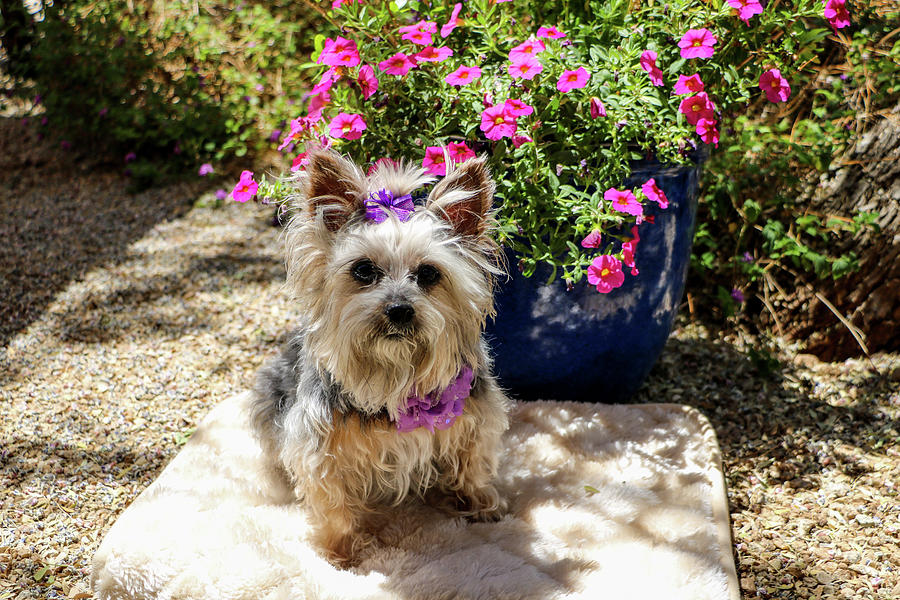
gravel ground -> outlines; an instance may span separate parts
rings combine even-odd
[[[0,119],[0,382],[0,598],[87,598],[91,555],[119,513],[161,472],[211,406],[226,395],[246,388],[262,361],[273,353],[297,311],[285,299],[277,230],[269,226],[269,212],[250,206],[203,207],[213,189],[187,183],[129,195],[128,180],[115,169],[96,164],[85,170],[88,157],[40,142],[18,121]],[[900,425],[900,354],[891,354],[841,363],[821,363],[775,342],[770,349],[746,336],[714,334],[695,322],[682,321],[636,401],[680,402],[698,407],[713,423],[722,446],[742,593],[747,598],[900,598]]]

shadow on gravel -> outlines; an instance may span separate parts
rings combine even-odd
[[[175,185],[134,194],[128,193],[129,178],[107,166],[84,171],[77,166],[86,156],[60,150],[40,141],[34,127],[17,120],[0,118],[0,291],[0,347],[6,346],[15,335],[37,320],[59,291],[99,264],[119,262],[129,245],[158,223],[177,218],[189,210],[200,187],[199,183]]]
[[[738,465],[752,463],[766,468],[767,485],[801,489],[819,487],[816,475],[826,468],[838,468],[850,476],[858,476],[872,469],[859,461],[853,449],[868,453],[877,452],[885,440],[891,440],[900,423],[887,415],[878,400],[886,401],[895,385],[889,378],[870,370],[843,381],[841,389],[818,391],[814,374],[787,364],[773,362],[761,367],[745,354],[722,340],[684,339],[670,338],[661,359],[635,398],[634,402],[676,402],[696,407],[708,418],[716,431],[727,473],[734,474]],[[732,510],[741,509],[742,496],[731,497]],[[838,370],[841,365],[827,365]]]
[[[281,263],[269,257],[242,253],[238,243],[231,252],[210,257],[196,257],[190,260],[187,267],[168,274],[150,277],[123,288],[101,293],[90,293],[81,302],[55,317],[60,339],[67,342],[101,343],[139,333],[155,332],[178,337],[188,331],[207,330],[214,325],[215,314],[192,307],[192,299],[195,294],[208,292],[215,293],[237,284],[278,282],[284,280],[284,269]]]

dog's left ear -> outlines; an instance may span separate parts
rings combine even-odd
[[[331,150],[315,149],[310,151],[308,164],[306,168],[306,187],[305,194],[308,204],[308,210],[313,218],[321,218],[329,231],[334,232],[341,228],[351,217],[354,213],[364,209],[365,177],[354,163]]]
[[[463,236],[481,238],[488,234],[492,222],[490,214],[495,187],[484,157],[478,157],[466,161],[454,168],[450,167],[452,163],[448,160],[448,175],[434,187],[427,200],[427,207],[441,216],[451,224],[456,232]]]

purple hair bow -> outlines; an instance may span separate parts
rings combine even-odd
[[[365,218],[379,224],[388,218],[388,211],[393,212],[401,222],[407,221],[411,216],[415,208],[411,194],[395,197],[391,191],[383,189],[375,193],[370,194],[369,199],[365,200],[366,212]]]

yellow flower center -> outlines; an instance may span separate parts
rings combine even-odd
[[[609,275],[610,274],[610,270],[606,268],[604,268],[601,272],[601,277],[605,277]]]
[[[700,40],[695,40],[693,43],[693,47],[697,47],[702,46],[702,41]]]
[[[701,110],[700,106],[696,104],[695,104],[690,108],[695,112],[697,112]]]
[[[495,125],[499,125],[505,123],[505,119],[503,115],[499,115],[495,117],[494,121]]]

